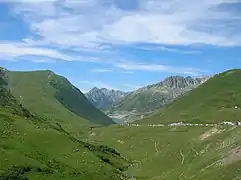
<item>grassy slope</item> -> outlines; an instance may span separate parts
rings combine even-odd
[[[29,179],[33,180],[48,179],[52,180],[65,179],[71,180],[78,179],[88,180],[90,179],[97,180],[101,179],[106,180],[121,179],[128,179],[123,173],[129,165],[129,162],[119,154],[116,150],[103,145],[89,143],[81,140],[69,133],[58,123],[50,122],[32,115],[29,111],[18,104],[18,103],[7,88],[7,82],[5,77],[1,75],[0,78],[0,180],[11,179],[25,180]]]
[[[113,126],[106,128],[94,129],[87,138],[94,141],[104,142],[113,147],[118,148],[122,154],[132,159],[135,163],[128,171],[131,175],[135,175],[139,180],[183,179],[216,180],[220,179],[229,180],[231,179],[236,180],[241,179],[240,173],[241,157],[241,127],[223,127],[219,126],[213,127],[158,127],[152,128],[147,126],[147,124],[156,124],[162,122],[187,121],[198,121],[218,122],[226,120],[240,121],[241,115],[240,109],[234,109],[235,106],[241,107],[241,70],[232,70],[227,72],[217,75],[201,86],[186,95],[164,109],[147,118],[140,127],[131,127]]]
[[[165,122],[189,121],[196,122],[211,122],[234,121],[241,121],[241,80],[240,82],[241,74],[241,70],[231,70],[215,76],[199,87],[193,90],[177,100],[166,108],[162,109],[141,122],[145,123],[156,124],[156,123]],[[237,109],[233,108],[236,106],[240,107]]]
[[[19,180],[21,176],[28,177],[31,179],[81,179],[99,179],[107,180],[118,179],[129,163],[112,149],[104,146],[102,147],[98,145],[92,145],[76,139],[64,132],[63,128],[50,126],[48,124],[40,123],[34,119],[25,119],[19,116],[13,115],[5,110],[0,109],[0,115],[1,119],[0,124],[0,179],[3,179],[9,176],[17,176]]]
[[[240,167],[241,163],[241,150],[240,146],[241,140],[241,128],[215,127],[216,128],[208,127],[160,127],[152,128],[144,126],[140,127],[129,127],[113,126],[106,128],[94,129],[92,133],[88,138],[93,141],[104,142],[108,145],[117,148],[124,155],[131,158],[133,164],[131,168],[129,168],[128,173],[130,175],[136,176],[138,180],[166,180],[178,179],[187,180],[192,179],[207,180],[217,180],[219,179],[228,180],[232,179],[237,180],[241,178],[241,171]],[[222,164],[223,160],[228,160],[231,164]],[[230,156],[231,150],[236,153],[234,157]],[[209,134],[206,139],[202,139],[203,134]],[[216,133],[211,134],[210,132],[211,128],[214,132],[217,129]],[[94,132],[96,136],[92,136]]]
[[[90,123],[84,119],[90,120],[92,123],[103,124],[111,124],[114,122],[103,113],[97,109],[86,99],[84,95],[65,78],[57,75],[50,71],[35,71],[33,72],[8,72],[9,80],[9,85],[12,92],[15,97],[25,106],[32,111],[42,115],[43,116],[57,119],[71,123],[76,123],[76,121],[82,121],[80,122],[86,124]]]
[[[146,90],[146,91],[139,92],[137,93],[135,92],[128,95],[121,101],[115,106],[113,107],[109,110],[110,112],[121,111],[130,111],[135,110],[138,112],[142,112],[142,114],[149,113],[147,112],[152,112],[157,109],[173,101],[173,99],[170,95],[162,94],[162,96],[160,92],[155,92],[150,90]]]

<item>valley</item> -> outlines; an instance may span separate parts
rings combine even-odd
[[[198,78],[193,78],[189,76],[185,77],[179,76],[171,76],[166,78],[161,82],[143,87],[132,92],[124,92],[112,90],[108,90],[104,88],[100,89],[96,88],[91,89],[87,94],[86,92],[86,97],[98,108],[104,111],[109,117],[123,119],[127,122],[131,122],[142,119],[146,116],[151,114],[160,108],[164,107],[171,103],[186,93],[202,84],[207,81],[210,77],[206,76]],[[103,106],[97,105],[99,102]]]
[[[0,180],[241,180],[241,4],[241,0],[206,0],[202,1],[180,0],[0,0]]]
[[[14,72],[1,68],[0,102],[0,179],[38,180],[43,179],[55,180],[59,179],[110,180],[137,180],[192,179],[209,180],[222,179],[227,180],[231,179],[236,180],[240,179],[241,147],[241,110],[241,88],[240,84],[241,70],[237,69],[231,70],[215,75],[196,87],[180,96],[167,105],[162,107],[134,122],[125,122],[120,118],[116,119],[116,123],[93,105],[82,93],[65,78],[49,71]]]

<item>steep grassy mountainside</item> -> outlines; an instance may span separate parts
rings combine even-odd
[[[135,127],[121,126],[120,125],[106,128],[93,129],[88,138],[100,142],[104,142],[108,145],[117,148],[124,156],[131,157],[132,165],[128,170],[127,173],[136,177],[136,180],[204,180],[237,180],[241,179],[241,146],[241,127],[226,127],[222,126],[208,127],[154,127],[154,128],[146,126]]]
[[[52,180],[67,179],[65,180],[76,179],[90,180],[89,179],[97,180],[101,179],[106,180],[120,179],[125,177],[124,172],[128,166],[129,162],[124,158],[115,150],[103,145],[95,145],[77,139],[71,136],[61,128],[61,126],[56,125],[56,127],[45,124],[38,123],[35,119],[29,119],[7,113],[0,108],[0,115],[1,119],[0,124],[0,180],[10,179],[27,180],[27,179],[36,180],[45,179]]]
[[[111,90],[104,88],[102,88],[100,89],[95,87],[88,92],[85,95],[94,106],[100,109],[104,110],[110,108],[115,104],[122,100],[128,93],[117,90]]]
[[[13,114],[15,114],[20,115],[24,117],[33,117],[33,116],[28,109],[24,108],[21,104],[17,103],[17,101],[14,96],[13,96],[8,88],[8,78],[6,74],[4,69],[0,68],[0,107],[5,107],[3,108],[8,110]]]
[[[139,121],[140,126],[118,125],[106,128],[97,128],[92,130],[89,134],[88,139],[93,141],[104,142],[108,145],[116,148],[124,155],[131,158],[133,164],[128,170],[128,174],[135,176],[137,180],[171,179],[182,179],[215,180],[219,179],[228,180],[237,180],[241,179],[241,172],[240,168],[241,162],[241,126],[228,126],[214,125],[218,122],[229,121],[241,122],[241,70],[231,70],[215,76],[202,85],[186,94],[165,108],[143,120]],[[169,126],[161,127],[150,127],[149,124],[158,124],[164,122],[178,122],[180,121],[197,123],[208,122],[213,126],[193,126],[173,127]]]
[[[110,180],[129,179],[125,174],[130,162],[114,149],[104,145],[98,144],[92,144],[77,138],[65,130],[59,122],[54,123],[55,120],[49,121],[37,117],[33,115],[26,109],[22,107],[7,88],[7,82],[4,76],[1,75],[0,82],[0,165],[0,180],[41,180],[45,179],[52,180],[57,180],[61,179],[65,180],[75,180],[80,179],[87,180],[91,179],[96,180],[102,179],[105,180]]]
[[[235,121],[241,121],[241,70],[237,69],[238,70],[231,70],[217,75],[211,78],[205,83],[197,88],[188,93],[167,107],[148,117],[141,123],[146,123],[155,124],[163,122],[191,121],[192,122],[210,122]]]
[[[208,79],[208,77],[198,78],[187,77],[177,76],[170,76],[159,83],[147,86],[148,87],[141,88],[133,92],[126,96],[123,100],[116,104],[110,109],[106,112],[109,116],[117,118],[122,118],[130,121],[135,120],[141,119],[142,115],[148,115],[156,110],[169,104],[182,95],[191,90],[197,87]]]
[[[113,124],[113,121],[107,116],[99,110],[92,105],[82,93],[65,78],[54,73],[50,71],[43,71],[23,72],[7,71],[8,80],[9,88],[18,101],[26,107],[31,111],[45,117],[58,119],[62,121],[68,122],[77,120],[82,122],[86,124],[90,122],[104,125]]]

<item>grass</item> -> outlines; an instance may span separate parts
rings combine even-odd
[[[154,128],[142,126],[138,127],[129,127],[113,126],[106,128],[97,128],[93,130],[96,136],[90,135],[87,137],[90,141],[102,143],[104,142],[108,145],[117,148],[123,156],[131,157],[132,165],[127,174],[135,176],[139,180],[144,180],[179,179],[190,179],[211,180],[222,179],[226,180],[233,179],[240,179],[240,169],[241,161],[234,161],[228,165],[220,165],[222,159],[229,156],[229,151],[236,148],[240,148],[239,144],[241,143],[241,128],[237,127],[236,128],[216,126],[220,133],[209,134],[205,139],[201,139],[202,135],[210,131],[211,127],[158,127]]]
[[[90,143],[80,138],[82,134],[92,128],[90,123],[84,123],[79,119],[80,123],[75,119],[57,120],[54,117],[58,118],[61,113],[67,118],[67,114],[61,112],[55,116],[49,116],[48,118],[34,114],[29,111],[21,104],[15,99],[10,90],[15,86],[20,88],[19,93],[28,93],[28,96],[20,95],[29,103],[26,103],[39,113],[44,110],[45,104],[39,104],[43,101],[34,101],[42,98],[44,103],[53,103],[53,99],[49,100],[50,87],[45,87],[46,83],[44,78],[40,78],[43,84],[37,87],[32,85],[39,85],[31,81],[25,84],[24,83],[29,75],[26,77],[18,75],[24,79],[19,78],[19,83],[23,82],[22,86],[18,86],[11,81],[11,88],[8,87],[9,77],[4,72],[0,71],[2,73],[0,77],[0,180],[26,180],[30,179],[32,180],[47,179],[51,180],[66,179],[71,180],[80,179],[87,180],[91,179],[96,180],[100,179],[107,180],[120,180],[118,179],[129,180],[125,173],[129,166],[130,162],[116,150],[108,146],[97,143]],[[33,77],[40,76],[42,77],[43,73],[33,74]],[[40,87],[48,89],[47,91],[41,90],[40,92]],[[31,85],[29,88],[26,88],[26,84]],[[77,124],[82,126],[73,127]],[[67,126],[68,122],[72,127]]]
[[[211,123],[226,121],[241,121],[241,80],[240,82],[241,74],[241,70],[231,70],[226,72],[219,74],[210,79],[202,85],[188,93],[183,96],[173,103],[151,115],[141,122],[146,123],[154,124],[164,122],[175,122],[179,121],[190,122],[213,122]],[[238,108],[234,109],[236,105]]]
[[[56,97],[55,101],[48,99],[56,96],[56,89],[67,94],[71,93],[55,86],[50,87],[41,85],[40,88],[47,88],[47,91],[32,87],[34,83],[30,86],[31,91],[24,87],[18,93],[16,84],[11,84],[10,89],[15,89],[15,96],[21,100],[20,96],[25,98],[21,101],[33,110],[44,113],[45,117],[28,114],[24,114],[24,109],[5,87],[8,87],[3,77],[2,85],[0,111],[0,180],[9,179],[25,179],[38,180],[47,179],[52,180],[63,179],[74,180],[80,179],[87,180],[91,179],[96,180],[133,180],[148,180],[175,179],[188,180],[192,179],[205,180],[236,180],[241,179],[241,127],[230,127],[226,126],[204,127],[148,127],[147,124],[154,124],[162,122],[184,121],[215,122],[226,120],[238,120],[240,116],[240,110],[234,106],[241,107],[241,88],[239,79],[241,75],[241,70],[233,70],[215,76],[203,85],[187,94],[166,108],[161,110],[144,120],[142,126],[136,127],[117,125],[112,125],[107,127],[97,126],[90,127],[88,122],[77,126],[75,117],[68,118],[65,112],[56,113],[64,107],[70,107],[69,102],[61,103]],[[43,109],[51,103],[57,103],[61,106],[54,105],[58,109],[49,111]],[[26,96],[33,91],[34,95]],[[26,82],[21,80],[23,86]]]
[[[92,144],[81,140],[71,135],[59,127],[53,128],[47,124],[35,120],[30,118],[25,119],[19,116],[0,110],[0,115],[1,119],[0,126],[0,165],[0,179],[11,177],[10,179],[51,179],[87,179],[101,179],[106,180],[113,179],[126,178],[123,174],[129,164],[128,160],[122,157],[116,150],[104,145]]]
[[[64,121],[71,124],[89,124],[91,123],[107,125],[109,124],[113,124],[112,120],[99,110],[94,107],[77,88],[72,85],[67,79],[61,76],[57,75],[50,71],[44,71],[22,72],[7,71],[8,80],[8,84],[10,89],[12,93],[17,99],[17,100],[32,112],[36,113],[44,117],[58,119],[63,122]]]

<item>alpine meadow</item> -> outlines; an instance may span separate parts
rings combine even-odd
[[[210,1],[170,0],[17,0],[0,0],[0,180],[241,180],[241,174],[241,13],[241,2],[237,0]]]

